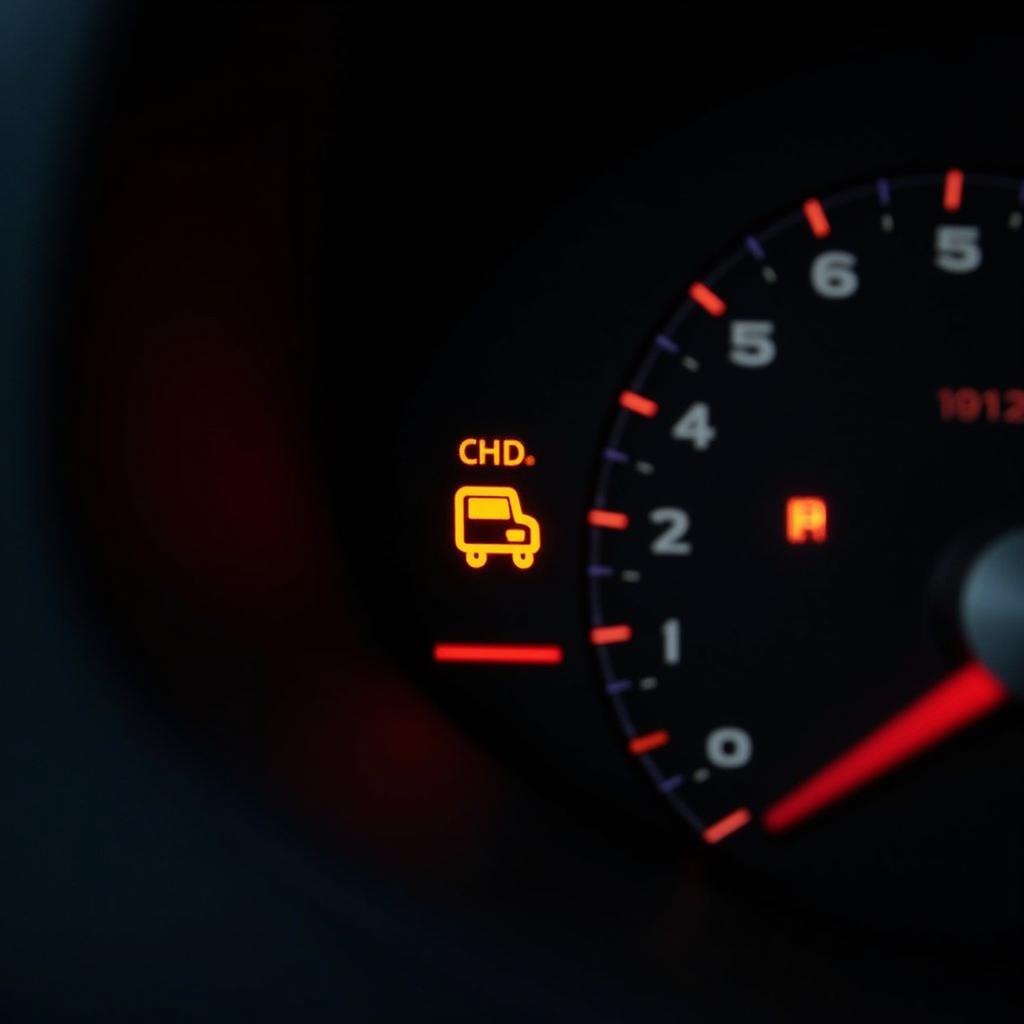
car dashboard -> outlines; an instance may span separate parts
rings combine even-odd
[[[12,5],[6,15],[9,135],[5,212],[7,563],[5,949],[0,1008],[8,1020],[558,1020],[1019,1020],[1022,1003],[1021,698],[1024,686],[1024,151],[1013,127],[1020,107],[1019,37],[851,29],[842,40],[770,24],[738,37],[725,16],[384,12],[366,5],[55,5]]]

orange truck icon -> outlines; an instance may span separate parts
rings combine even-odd
[[[473,568],[482,568],[486,563],[489,555],[500,554],[509,555],[517,568],[528,569],[533,563],[541,545],[540,528],[537,519],[524,513],[518,493],[512,486],[462,486],[456,491],[454,499],[455,545],[465,556],[467,564]]]

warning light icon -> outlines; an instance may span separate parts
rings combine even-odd
[[[458,488],[454,497],[454,536],[456,549],[464,553],[468,565],[473,568],[483,568],[490,555],[509,555],[516,567],[525,570],[532,566],[541,545],[540,527],[537,519],[523,512],[519,495],[515,488],[507,486],[486,486],[470,485]]]
[[[786,505],[786,534],[788,542],[793,545],[799,545],[811,543],[819,544],[826,543],[828,532],[828,514],[826,501],[819,497],[790,497]]]

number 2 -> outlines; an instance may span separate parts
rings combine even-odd
[[[692,544],[684,539],[690,529],[690,517],[683,509],[669,507],[660,507],[652,510],[649,515],[649,520],[653,525],[666,527],[655,538],[651,545],[651,553],[661,556],[684,556],[692,553]]]

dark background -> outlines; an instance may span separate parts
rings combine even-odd
[[[487,753],[459,702],[445,703],[470,732],[452,725],[383,649],[377,612],[386,601],[343,538],[360,535],[344,500],[353,479],[371,486],[375,462],[353,458],[339,475],[338,444],[365,429],[366,381],[387,380],[387,402],[373,422],[376,448],[387,452],[410,391],[458,321],[549,218],[615,168],[721,103],[817,65],[880,59],[875,30],[847,32],[841,45],[815,31],[757,30],[737,39],[726,20],[505,13],[472,19],[319,6],[233,5],[82,9],[12,4],[4,110],[11,113],[5,301],[8,307],[9,566],[10,678],[4,713],[9,841],[4,845],[3,1008],[8,1019],[396,1018],[614,1020],[812,1013],[856,1020],[880,1004],[960,1018],[981,999],[993,1018],[1016,983],[996,953],[901,948],[827,930],[707,883],[702,865],[639,852],[590,806]],[[958,62],[960,40],[886,33],[884,51],[918,47]],[[379,343],[382,333],[401,338],[399,357]]]

